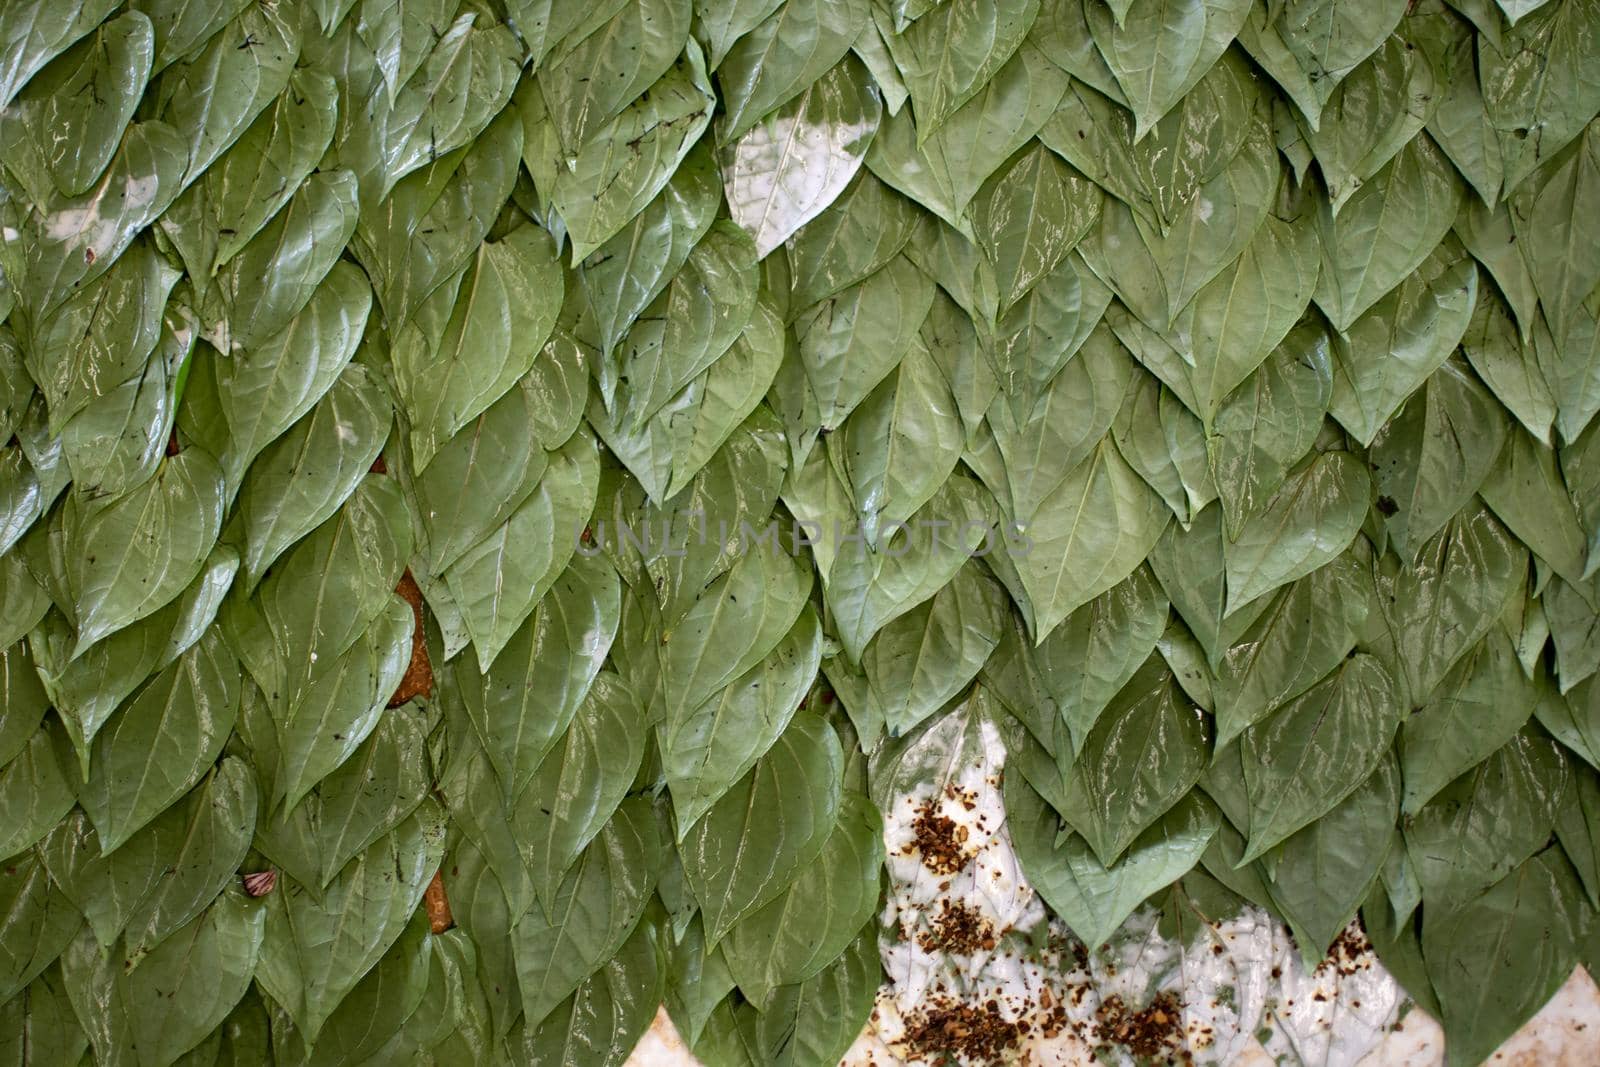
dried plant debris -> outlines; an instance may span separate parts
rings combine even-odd
[[[0,1055],[51,1062],[620,1064],[661,1003],[710,1067],[826,1067],[862,1040],[971,1063],[1069,1041],[1089,1058],[1229,1063],[1257,1038],[1280,1059],[1337,1064],[1381,1043],[1408,1002],[1441,1019],[1454,1064],[1482,1062],[1600,945],[1600,252],[1600,0],[227,0],[6,0],[0,28],[0,915]]]

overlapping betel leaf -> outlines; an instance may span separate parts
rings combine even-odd
[[[1594,949],[1600,874],[1600,272],[1600,0],[73,0],[12,0],[0,18],[0,1055],[28,1063],[622,1063],[662,1002],[704,1063],[827,1067],[867,1022],[883,971],[932,956],[921,939],[879,944],[882,867],[919,892],[949,881],[991,906],[1024,876],[1053,915],[1093,948],[1158,921],[1187,930],[1234,892],[1282,918],[1310,969],[1360,911],[1389,969],[1444,1023],[1452,1062],[1482,1060]],[[975,805],[967,771],[1008,804],[1012,873],[938,872],[901,834],[912,795]],[[1285,976],[1271,1051],[1317,1062],[1339,1058],[1311,1023],[1310,974]],[[1245,1034],[1175,1056],[1224,1057]],[[961,958],[978,981],[992,945]]]

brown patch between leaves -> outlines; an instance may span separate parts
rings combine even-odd
[[[373,462],[369,470],[370,473],[376,473],[383,474],[387,473],[387,467],[384,458],[380,453]]]
[[[165,449],[165,456],[170,457],[178,455],[180,451],[180,448],[175,428],[170,434],[168,442]]]
[[[403,574],[395,590],[411,605],[414,617],[414,628],[411,660],[397,689],[387,704],[391,708],[397,707],[414,698],[431,696],[433,685],[433,676],[427,650],[422,611],[422,597],[420,589],[408,568]]]
[[[429,920],[432,933],[437,934],[447,931],[454,925],[451,909],[440,872],[436,871],[424,894],[424,904]]]
[[[938,802],[931,798],[919,808],[912,826],[914,839],[907,848],[908,853],[914,851],[920,853],[922,865],[933,874],[954,875],[965,866],[969,857],[962,844],[968,835],[967,829],[939,812]]]

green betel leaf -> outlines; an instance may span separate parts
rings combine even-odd
[[[654,1017],[665,991],[666,965],[663,942],[665,934],[649,917],[639,923],[605,966],[589,976],[536,1027],[525,1028],[522,1048],[535,1063],[593,1063],[612,1067],[625,1062]]]
[[[747,1002],[736,1003],[732,995],[716,1005],[693,1052],[705,1062],[753,1067],[770,1063],[778,1067],[817,1067],[836,1062],[855,1040],[872,1009],[882,970],[878,957],[875,925],[869,923],[834,964],[806,982],[778,988],[764,1012]]]
[[[357,34],[354,20],[346,20],[337,33],[306,42],[312,65],[332,75],[340,86],[339,117],[332,153],[335,165],[351,168],[359,177],[363,210],[371,209],[407,175],[471,141],[505,105],[515,87],[521,50],[509,28],[465,11],[448,24],[429,28],[436,40],[421,66],[391,99],[376,55]]]
[[[117,5],[109,0],[79,0],[61,5],[52,5],[39,0],[32,0],[7,8],[0,22],[0,37],[5,43],[0,55],[0,106],[9,105],[19,89],[52,58],[100,24]]]
[[[675,625],[715,578],[729,570],[754,542],[765,539],[764,520],[769,521],[785,471],[783,441],[776,421],[766,409],[758,408],[682,489],[662,505],[647,504],[632,520],[637,532],[660,531],[658,536],[642,538],[642,559],[646,572],[654,579],[665,625]],[[614,511],[605,528],[610,542],[622,539]]]
[[[1569,328],[1600,278],[1600,259],[1573,236],[1568,220],[1590,211],[1600,194],[1600,131],[1589,129],[1569,147],[1545,163],[1510,201],[1512,222],[1547,324],[1556,338],[1568,337]]]
[[[1382,760],[1375,772],[1346,799],[1315,822],[1287,838],[1274,854],[1275,874],[1267,886],[1273,905],[1284,914],[1301,949],[1301,961],[1312,972],[1376,883],[1388,851],[1401,848],[1395,828],[1401,775],[1393,757]]]
[[[1074,610],[1127,577],[1156,544],[1172,515],[1160,498],[1123,459],[1109,440],[1103,440],[1040,504],[1033,517],[1015,532],[1028,543],[1001,546],[1002,558],[1012,564],[1033,610],[1029,628],[1037,644]]]
[[[1250,15],[1250,5],[1240,0],[1144,0],[1124,5],[1125,17],[1117,18],[1106,6],[1086,5],[1087,22],[1096,45],[1128,101],[1136,120],[1135,141],[1141,140],[1218,59]]]
[[[0,651],[0,698],[8,714],[0,722],[0,766],[7,764],[25,749],[40,725],[52,702],[39,676],[28,643],[21,642]]]
[[[393,412],[387,395],[369,370],[359,365],[347,365],[329,392],[290,430],[264,450],[243,481],[237,510],[243,519],[245,587],[251,590],[285,551],[325,521],[351,496],[388,439]]]
[[[1177,523],[1169,525],[1150,553],[1148,563],[1175,611],[1210,663],[1218,662],[1227,647],[1232,633],[1253,619],[1252,605],[1226,618],[1227,586],[1223,555],[1224,527],[1221,507],[1209,507],[1198,513],[1187,530]],[[1265,605],[1263,598],[1253,603]]]
[[[786,338],[779,317],[766,299],[760,300],[743,331],[721,357],[674,396],[635,433],[615,424],[598,397],[592,400],[588,415],[591,424],[640,482],[653,504],[677,496],[748,417],[766,418],[757,411],[763,395],[773,381],[785,351]]]
[[[768,1005],[776,988],[812,979],[844,954],[879,905],[879,876],[885,858],[881,817],[865,794],[847,791],[842,798],[838,819],[816,859],[804,869],[784,893],[733,926],[720,947],[729,969],[745,996],[758,1007]]]
[[[1114,91],[1108,98],[1082,84],[1075,84],[1063,100],[1060,112],[1041,132],[1041,139],[1123,202],[1138,216],[1168,230],[1201,185],[1222,170],[1238,153],[1253,128],[1261,97],[1257,79],[1237,56],[1225,54],[1172,110],[1135,143],[1135,122]]]
[[[1539,445],[1525,432],[1515,431],[1479,491],[1484,501],[1517,537],[1529,547],[1538,559],[1570,582],[1579,582],[1587,571],[1587,542],[1570,495],[1566,491],[1552,451]]]
[[[93,1044],[98,1062],[113,1064],[170,1063],[202,1041],[225,1018],[246,991],[265,951],[266,909],[235,888],[219,896],[205,912],[172,935],[129,972],[116,954],[104,954],[86,930],[62,955],[62,979],[75,1012]]]
[[[299,315],[337,261],[341,251],[354,233],[357,216],[357,183],[351,171],[341,170],[313,174],[272,221],[219,271],[202,297],[200,310],[202,335],[223,353],[260,348]]]
[[[364,212],[349,248],[370,275],[391,332],[398,333],[427,298],[471,263],[515,183],[523,137],[522,125],[513,108],[505,110],[470,145],[440,156],[396,184],[380,213]]]
[[[1538,318],[1537,295],[1525,255],[1517,240],[1509,205],[1488,206],[1476,199],[1469,199],[1452,230],[1494,280],[1501,297],[1515,319],[1521,340],[1525,342],[1531,338]]]
[[[467,427],[446,440],[424,470],[411,473],[409,490],[415,498],[428,574],[441,574],[507,521],[535,490],[550,461],[537,432],[538,398],[535,379],[529,377],[492,404]]]
[[[25,455],[20,447],[6,450],[0,457],[0,551],[8,551],[43,513],[45,504],[41,485]]]
[[[717,945],[735,924],[779,896],[818,856],[833,830],[840,803],[843,753],[835,730],[813,712],[797,715],[766,755],[687,832],[679,846],[686,877],[705,919],[708,944]]]
[[[288,1014],[304,1040],[314,1041],[336,1008],[400,936],[414,914],[428,882],[438,867],[445,843],[443,811],[430,800],[395,829],[350,860],[319,898],[284,878],[266,899],[266,917],[256,978],[261,989]]]
[[[389,1037],[402,1037],[400,1032],[417,1012],[421,999],[428,991],[430,941],[426,914],[419,910],[402,935],[335,1010],[315,1044],[311,1063],[359,1062],[363,1055],[381,1048]],[[273,1039],[290,1054],[305,1052],[305,1040],[288,1026],[280,1026]],[[278,1020],[286,1020],[281,1010],[277,1014]]]
[[[895,529],[879,551],[872,551],[849,519],[835,514],[824,519],[835,527],[818,526],[837,543],[828,546],[834,557],[824,581],[825,596],[846,655],[858,663],[872,637],[885,626],[928,599],[946,585],[972,556],[993,554],[999,547],[1000,537],[993,527],[994,517],[981,489],[972,479],[953,473],[903,529]]]
[[[1575,866],[1591,905],[1600,893],[1600,852],[1596,851],[1594,815],[1600,814],[1600,784],[1592,770],[1575,764],[1573,784],[1566,797],[1556,825],[1556,833],[1562,849]]]
[[[691,40],[684,54],[646,96],[630,105],[579,151],[573,165],[563,166],[543,100],[532,82],[526,82],[518,101],[525,127],[524,158],[537,183],[545,177],[549,188],[543,187],[572,237],[574,262],[582,260],[623,229],[661,190],[709,126],[714,102],[700,47]],[[618,153],[617,148],[631,144],[629,150]]]
[[[1356,653],[1320,684],[1246,731],[1240,738],[1240,754],[1250,806],[1248,846],[1240,863],[1256,859],[1295,832],[1329,812],[1371,775],[1390,745],[1401,717],[1396,684],[1375,657]]]
[[[134,11],[101,24],[98,30],[49,64],[5,110],[0,129],[10,148],[5,154],[7,167],[28,186],[34,199],[49,199],[53,187],[68,196],[84,193],[102,173],[115,151],[149,77],[154,50],[154,31],[149,19]],[[53,137],[51,131],[64,127],[75,129],[77,136],[66,138]]]
[[[515,814],[531,826],[520,844],[547,915],[552,915],[566,873],[611,817],[633,782],[646,747],[646,708],[615,674],[599,674],[565,734],[541,763],[516,799]]]
[[[421,64],[438,34],[436,27],[444,24],[455,8],[446,0],[428,0],[414,4],[398,2],[394,0],[361,0],[357,13],[356,32],[371,49],[383,74],[390,102]]]
[[[1564,858],[1551,848],[1523,864],[1463,908],[1425,918],[1422,936],[1428,979],[1438,992],[1452,1067],[1478,1063],[1537,1011],[1569,975],[1578,957],[1577,943],[1585,918],[1579,888]],[[1522,950],[1506,953],[1500,946],[1520,944]]]
[[[0,993],[9,1001],[17,997],[57,958],[83,926],[83,917],[51,877],[37,853],[24,853],[0,870],[0,903],[11,920],[0,935]],[[40,1031],[34,1036],[47,1043],[57,1031]]]
[[[1557,412],[1557,401],[1539,363],[1526,351],[1504,300],[1487,286],[1482,287],[1473,318],[1462,341],[1462,347],[1473,369],[1494,394],[1496,399],[1538,440],[1548,446],[1554,444],[1552,431]]]
[[[862,698],[872,711],[846,704],[868,749],[876,734],[861,727],[863,711],[893,736],[906,734],[957,696],[977,674],[1001,640],[1008,621],[1004,588],[975,562],[967,562],[933,598],[887,625],[869,644],[860,663],[871,694]],[[830,678],[841,665],[836,658],[824,666]]]
[[[1320,452],[1287,476],[1283,483],[1241,527],[1225,548],[1229,614],[1262,594],[1314,570],[1343,553],[1357,535],[1369,507],[1370,481],[1362,463],[1347,451]]]
[[[747,545],[747,551],[729,571],[712,582],[676,626],[667,632],[659,654],[661,675],[660,708],[669,719],[690,713],[719,690],[766,658],[793,626],[805,606],[812,584],[811,571],[767,541]]]
[[[829,205],[840,194],[859,168],[879,122],[881,104],[860,64],[847,58],[805,89],[801,95],[745,132],[723,154],[723,175],[731,216],[753,237],[758,256],[765,257]]]
[[[194,333],[175,324],[171,308],[157,345],[142,372],[124,381],[110,392],[95,398],[62,428],[61,450],[76,486],[81,492],[113,495],[128,492],[154,475],[171,440],[175,420],[179,381],[194,349]]]
[[[877,177],[931,211],[964,235],[970,235],[967,210],[987,179],[1040,130],[1060,101],[1070,79],[1035,47],[1025,41],[1012,57],[972,96],[931,134],[925,136],[908,109],[884,121],[867,155],[867,165]]]
[[[223,890],[247,852],[255,821],[256,793],[244,763],[230,759],[187,797],[113,851],[103,850],[98,834],[80,811],[61,824],[40,849],[52,878],[83,913],[103,950],[109,950],[126,928],[126,953],[131,965],[195,916]]]
[[[293,704],[275,709],[282,768],[272,806],[294,807],[311,787],[351,757],[376,725],[380,712],[399,685],[411,657],[414,620],[410,606],[398,596],[391,596],[375,620],[333,664],[299,688],[300,679],[293,679],[298,690]]]
[[[1125,400],[1113,428],[1113,439],[1124,458],[1160,496],[1181,523],[1189,521],[1217,496],[1209,468],[1206,439],[1201,422],[1153,375],[1141,374]]]
[[[157,218],[178,194],[186,153],[179,133],[164,122],[150,121],[129,126],[103,175],[89,190],[73,198],[56,194],[28,217],[17,267],[7,265],[7,274],[14,275],[18,301],[34,316],[43,317],[61,305],[73,292],[101,276],[127,249],[135,236]],[[63,222],[50,225],[52,217]]]
[[[755,29],[774,11],[782,5],[782,0],[705,0],[694,5],[694,34],[702,44],[707,54],[707,65],[713,70],[720,65],[734,43]]]
[[[226,429],[218,453],[232,495],[249,464],[264,448],[299,419],[331,388],[356,352],[372,306],[372,289],[356,266],[337,263],[300,312],[280,332],[253,350],[235,353],[225,359],[200,356],[213,369],[216,395]],[[179,425],[199,440],[206,437],[181,419]]]
[[[464,704],[508,799],[521,791],[553,745],[565,731],[597,675],[615,637],[620,617],[619,582],[614,571],[592,554],[581,550],[528,618],[513,635],[488,672],[479,673],[470,657],[457,658],[452,668]]]
[[[1053,375],[1047,365],[1027,375],[1040,385],[1032,389],[1015,381],[1006,403],[993,403],[987,422],[1005,472],[1004,487],[990,486],[1009,503],[1012,521],[1026,527],[1034,522],[1048,498],[1070,479],[1072,468],[1089,456],[1105,436],[1124,403],[1136,371],[1126,349],[1102,326],[1089,335],[1076,358],[1063,358],[1064,365]],[[1075,418],[1063,418],[1065,411],[1075,412]],[[1041,295],[1037,293],[1029,303],[1036,303]],[[1035,349],[1030,358],[1040,358]]]
[[[1037,646],[1029,640],[1020,620],[1010,621],[995,653],[982,669],[986,683],[1005,706],[1023,720],[1040,744],[1059,757],[1066,754],[1056,751],[1056,723],[1066,727],[1074,754],[1080,750],[1102,713],[1150,656],[1167,621],[1167,598],[1149,570],[1141,567],[1126,579],[1076,610]]]
[[[411,533],[400,489],[392,478],[368,474],[340,510],[295,547],[249,601],[236,595],[222,621],[228,637],[252,677],[265,690],[274,708],[292,708],[312,683],[335,668],[335,661],[361,638],[391,602],[411,545]]]
[[[1110,866],[1103,865],[1085,839],[1062,825],[1040,796],[1017,775],[1006,778],[1007,823],[1022,867],[1046,901],[1086,946],[1100,946],[1144,900],[1194,868],[1216,832],[1219,821],[1214,809],[1193,791],[1136,838],[1122,857]]]
[[[693,912],[670,958],[665,1006],[675,1027],[684,1040],[692,1045],[697,1044],[709,1020],[727,994],[733,991],[736,984],[727,966],[720,948],[706,949],[702,924],[698,912]]]
[[[537,911],[531,870],[521,851],[519,839],[511,830],[513,815],[510,805],[505,801],[480,746],[454,722],[450,734],[452,751],[437,786],[448,808],[452,825],[462,834],[461,843],[477,855],[500,889],[495,891],[505,912],[502,932],[530,911]]]
[[[1549,838],[1571,778],[1559,745],[1528,730],[1519,734],[1499,750],[1441,790],[1409,820],[1405,828],[1406,847],[1425,898],[1438,912],[1447,913],[1465,904],[1540,849]]]
[[[678,272],[714,220],[720,189],[712,152],[702,148],[690,153],[673,173],[666,187],[621,231],[576,266],[588,311],[603,354],[609,356],[630,326]]]
[[[1319,127],[1322,113],[1341,81],[1382,45],[1408,8],[1402,0],[1304,0],[1294,3],[1257,5],[1239,27],[1240,43],[1293,101],[1315,131]]]
[[[1349,331],[1360,316],[1416,270],[1449,230],[1463,201],[1463,190],[1456,172],[1427,135],[1419,135],[1345,203],[1336,218],[1327,208],[1318,216],[1318,227],[1323,246],[1323,264],[1314,299],[1338,331]]]
[[[613,958],[641,919],[655,884],[659,862],[658,825],[647,798],[637,797],[625,802],[585,851],[561,885],[547,916],[540,908],[532,909],[518,922],[511,937],[526,1025],[537,1027],[588,978]]]
[[[157,67],[175,60],[151,87],[162,117],[182,135],[187,144],[187,162],[182,185],[188,186],[240,137],[258,113],[283,90],[297,61],[302,43],[301,28],[287,12],[251,6],[243,8],[231,22],[194,39],[189,52],[168,52],[176,35],[157,32]]]
[[[73,417],[128,378],[136,377],[160,339],[163,309],[180,275],[147,241],[132,245],[111,270],[64,301],[53,313],[39,318],[23,335],[23,360],[47,401],[52,431],[57,433]]]
[[[552,458],[536,489],[500,527],[470,549],[444,574],[453,600],[472,639],[481,669],[487,670],[566,565],[576,547],[581,523],[592,512],[599,480],[599,459],[593,438],[580,433]]]
[[[563,285],[553,242],[537,226],[521,226],[499,241],[484,243],[458,286],[443,286],[419,308],[418,314],[396,337],[390,352],[398,401],[408,416],[413,460],[418,473],[426,468],[443,443],[459,432],[510,390],[530,370],[549,336],[561,304]]]
[[[1084,838],[1101,865],[1114,865],[1134,841],[1182,798],[1200,777],[1209,756],[1209,728],[1198,709],[1187,703],[1162,658],[1152,655],[1109,704],[1077,755],[1064,799],[1063,819]],[[1126,792],[1129,781],[1138,783],[1131,800]]]
[[[430,779],[426,759],[426,741],[418,717],[401,708],[384,713],[372,733],[351,758],[321,781],[301,803],[274,818],[261,818],[256,827],[254,846],[314,895],[320,894],[357,853],[361,852],[415,811],[426,795]],[[259,738],[252,735],[252,756],[264,771],[276,762],[276,740],[270,730]],[[270,792],[270,782],[263,782],[263,792]]]
[[[1373,607],[1373,588],[1365,554],[1351,550],[1273,596],[1262,612],[1241,631],[1215,664],[1216,748],[1220,750],[1239,734],[1320,681],[1344,660],[1363,634]]]
[[[1524,550],[1481,504],[1463,509],[1445,528],[1418,549],[1416,567],[1403,567],[1391,556],[1382,557],[1375,571],[1379,606],[1395,649],[1395,657],[1412,705],[1426,702],[1444,676],[1487,630],[1526,570]]]
[[[1477,270],[1474,262],[1448,239],[1414,272],[1335,340],[1335,376],[1329,411],[1354,438],[1367,446],[1400,406],[1452,353],[1468,327],[1477,292]]]
[[[1306,141],[1327,184],[1330,203],[1335,213],[1363,184],[1419,133],[1433,115],[1440,84],[1425,49],[1420,51],[1397,35],[1390,35],[1368,60],[1341,82],[1328,102],[1330,113],[1339,115],[1339,123],[1306,131]]]
[[[1052,272],[1097,221],[1102,201],[1092,183],[1040,143],[1021,149],[1008,164],[988,181],[972,206],[974,234],[994,270],[1002,310],[1010,308]]]
[[[948,383],[926,346],[912,344],[895,372],[868,394],[841,427],[838,440],[857,509],[856,519],[869,547],[881,549],[886,536],[903,527],[947,479],[959,458],[963,435]]]
[[[1505,191],[1514,191],[1522,180],[1582,131],[1600,105],[1600,82],[1593,75],[1595,57],[1600,46],[1590,31],[1600,10],[1593,0],[1581,0],[1577,3],[1549,6],[1519,23],[1497,41],[1482,37],[1479,60],[1481,89],[1487,119],[1505,162]],[[1530,48],[1545,57],[1545,62],[1532,68],[1515,59]]]
[[[1371,454],[1379,495],[1394,504],[1394,510],[1384,524],[1400,555],[1407,560],[1468,502],[1490,473],[1509,433],[1505,413],[1460,360],[1453,360],[1440,367],[1428,380],[1420,396],[1408,403],[1374,437]]]
[[[31,634],[29,644],[35,659],[34,667],[78,754],[81,767],[87,768],[90,742],[120,704],[162,665],[170,646],[173,622],[177,614],[178,601],[147,619],[117,632],[75,660],[68,660],[74,640],[68,622],[58,613],[47,614]]]
[[[1021,45],[1039,10],[1039,0],[1004,0],[998,3],[985,3],[974,0],[950,0],[934,13],[907,26],[901,25],[883,39],[909,94],[920,141],[939,128],[961,105],[977,94]]]
[[[1478,646],[1455,666],[1440,685],[1434,699],[1403,722],[1397,745],[1405,778],[1403,809],[1413,814],[1454,779],[1509,742],[1526,723],[1540,701],[1540,693],[1523,672],[1508,637],[1493,628]]]
[[[932,281],[903,256],[896,256],[861,282],[833,294],[800,315],[794,324],[803,404],[792,411],[780,400],[777,406],[788,422],[805,427],[800,434],[789,434],[802,463],[820,432],[833,432],[918,343],[920,332],[937,295]],[[792,361],[787,359],[780,376],[788,372]]]
[[[688,257],[685,266],[628,332],[616,357],[600,366],[601,393],[607,396],[607,410],[617,415],[624,429],[635,431],[729,350],[757,310],[756,248],[748,234],[729,222],[714,224]]]
[[[713,62],[726,112],[716,133],[722,144],[733,143],[761,119],[810,87],[843,58],[869,18],[868,0],[799,0],[782,4],[731,47],[722,62]]]
[[[910,238],[917,221],[916,206],[887,187],[869,172],[863,169],[827,208],[795,234],[786,249],[790,277],[792,310],[796,313],[867,278],[894,258]]]
[[[113,851],[195,785],[218,756],[233,727],[240,700],[240,664],[228,650],[216,630],[210,630],[200,642],[156,676],[118,711],[96,736],[90,756],[90,772],[79,797],[99,833],[102,850]]]
[[[1596,705],[1596,696],[1600,689],[1591,677],[1577,684],[1564,696],[1548,685],[1540,693],[1535,713],[1540,723],[1554,736],[1580,757],[1594,766],[1600,766],[1600,709]]]
[[[52,969],[36,979],[0,1009],[0,1018],[4,1018],[6,1026],[0,1039],[0,1053],[19,1059],[30,1055],[35,1062],[66,1065],[80,1063],[89,1046],[88,1039],[77,1022],[58,969]]]
[[[657,732],[664,772],[672,797],[680,842],[696,822],[739,782],[787,729],[815,679],[821,654],[822,632],[814,613],[804,609],[791,630],[758,662],[697,705],[669,705]]]
[[[137,0],[129,6],[144,13],[154,25],[157,48],[156,66],[158,70],[191,53],[211,38],[246,6],[248,0],[229,0],[199,9],[181,0]]]

